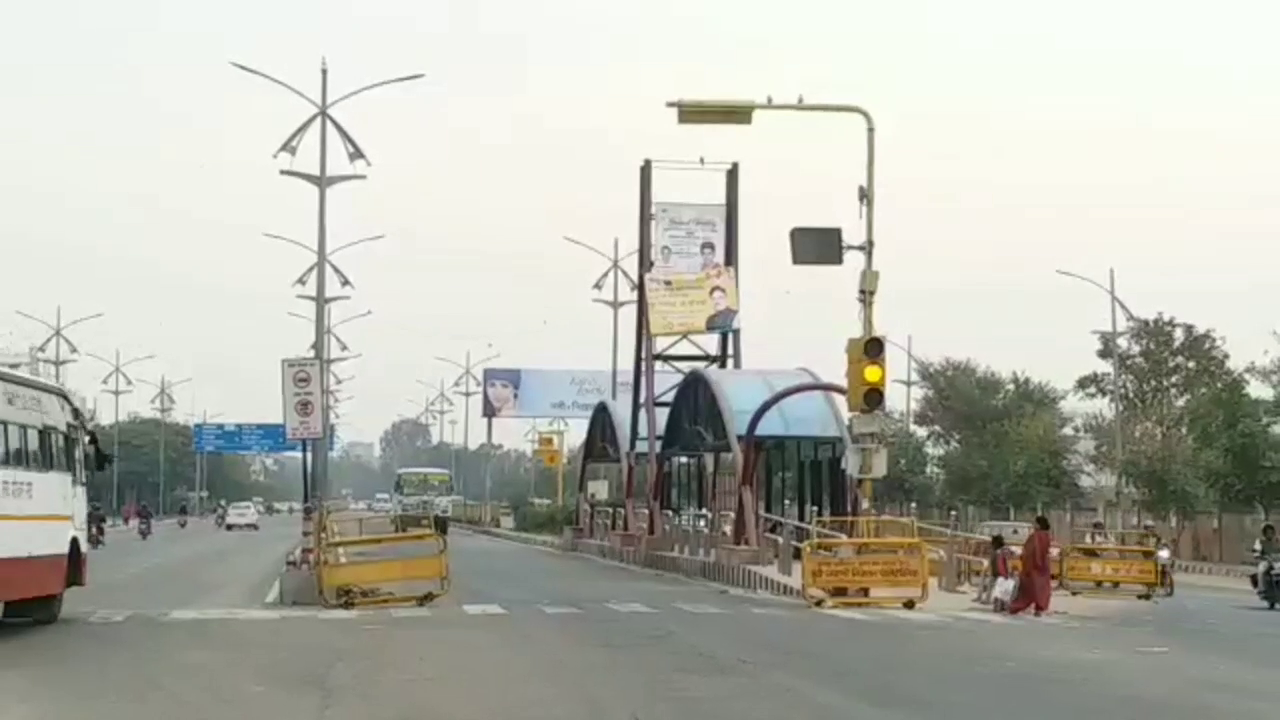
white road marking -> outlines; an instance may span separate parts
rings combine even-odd
[[[362,613],[358,611],[341,609],[329,609],[318,611],[315,616],[317,619],[333,620],[339,620],[354,619],[362,616]]]
[[[673,606],[690,613],[699,614],[722,614],[728,611],[711,605],[703,604],[673,603]]]
[[[248,609],[198,609],[194,610],[180,610],[171,612],[164,616],[165,620],[177,621],[194,620],[277,620],[282,617],[280,613],[272,611]]]
[[[604,604],[608,607],[616,611],[624,613],[657,613],[658,611],[645,605],[639,603],[619,602],[610,602]]]
[[[502,606],[495,604],[465,604],[461,606],[463,611],[469,615],[504,615],[508,613]]]
[[[403,618],[408,617],[428,617],[432,615],[431,609],[424,607],[413,607],[411,608],[395,608],[390,610],[390,615],[393,617]]]
[[[539,605],[540,610],[546,614],[552,615],[561,614],[577,614],[582,613],[582,610],[576,607],[567,606],[545,605]]]
[[[773,607],[751,607],[750,612],[755,614],[770,615],[786,615],[792,613],[789,609]]]
[[[264,599],[264,604],[269,605],[273,605],[279,602],[280,596],[280,580],[278,577],[270,587]]]
[[[950,622],[953,621],[949,618],[925,612],[894,609],[885,609],[878,612],[892,617],[919,622]]]
[[[1010,617],[993,612],[969,611],[955,611],[942,613],[945,616],[996,624],[1010,624],[1018,622]]]
[[[121,622],[130,617],[133,613],[129,611],[100,610],[94,612],[91,616],[87,618],[87,621],[93,623],[112,623]]]
[[[846,619],[850,619],[862,621],[870,621],[875,622],[880,620],[880,618],[874,617],[872,615],[851,610],[837,608],[839,609],[823,609],[818,611],[823,614]]]

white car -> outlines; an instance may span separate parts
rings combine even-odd
[[[260,515],[253,502],[246,501],[232,503],[228,507],[223,527],[228,531],[238,527],[251,529],[255,531],[259,530],[259,523]]]
[[[391,513],[394,507],[392,499],[390,495],[385,493],[376,493],[370,506],[373,512],[382,513]]]

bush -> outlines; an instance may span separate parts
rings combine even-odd
[[[515,529],[522,532],[556,535],[560,534],[564,527],[571,526],[575,519],[575,508],[571,506],[553,506],[541,507],[530,505],[525,505],[515,510]]]

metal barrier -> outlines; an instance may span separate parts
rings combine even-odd
[[[1142,600],[1150,600],[1160,582],[1160,568],[1155,547],[1124,541],[1128,538],[1142,537],[1142,531],[1105,532],[1106,542],[1075,542],[1063,548],[1061,560],[1062,587],[1074,595],[1086,594],[1136,597]],[[1091,529],[1073,530],[1073,536],[1092,533]]]
[[[813,539],[805,543],[802,555],[802,593],[812,602],[838,606],[861,605],[899,605],[910,610],[927,600],[929,595],[928,547],[919,539],[908,537],[854,537],[842,539]],[[857,523],[865,527],[853,529],[874,530],[872,523]],[[816,597],[810,590],[817,590],[823,597]]]
[[[363,606],[380,606],[401,604],[426,605],[446,594],[450,588],[447,538],[430,529],[408,532],[392,532],[392,520],[384,516],[342,516],[326,510],[320,520],[319,546],[317,576],[322,604],[328,607],[353,608]],[[389,550],[389,555],[379,554]]]

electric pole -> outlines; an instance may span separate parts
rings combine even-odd
[[[639,288],[637,281],[621,263],[636,254],[639,250],[633,250],[624,254],[620,254],[619,238],[614,237],[611,256],[590,245],[564,235],[565,241],[594,253],[610,263],[608,267],[593,283],[592,288],[599,293],[611,279],[612,293],[611,299],[593,298],[592,302],[600,304],[610,309],[612,318],[611,387],[611,399],[617,401],[619,350],[619,319],[621,308],[635,303],[635,299],[622,297],[620,281],[625,280],[628,296]]]
[[[327,399],[328,383],[326,348],[326,322],[328,305],[332,300],[327,292],[327,272],[330,262],[327,232],[327,193],[330,187],[348,181],[365,179],[361,174],[331,174],[328,169],[329,151],[328,138],[330,124],[337,133],[350,163],[363,162],[368,165],[368,159],[361,147],[343,125],[334,118],[331,111],[342,102],[376,88],[416,80],[425,76],[421,73],[392,78],[363,86],[332,99],[330,98],[327,61],[321,60],[320,95],[318,101],[290,85],[261,71],[236,63],[230,63],[238,69],[268,81],[302,99],[315,111],[290,134],[276,151],[277,156],[283,153],[294,158],[303,138],[313,125],[319,125],[319,152],[317,172],[313,174],[289,169],[281,169],[279,174],[304,181],[316,188],[318,197],[316,259],[314,272],[316,280],[314,301],[314,352],[321,365],[319,393]],[[321,437],[314,441],[314,470],[312,480],[318,498],[323,501],[329,493],[328,475],[330,420],[327,401],[321,419]]]
[[[51,333],[41,341],[35,350],[38,356],[48,352],[51,345],[53,349],[53,359],[39,358],[44,362],[53,365],[55,383],[62,384],[62,368],[76,360],[72,357],[64,357],[62,351],[64,343],[70,355],[79,354],[79,349],[71,339],[66,336],[65,332],[76,326],[104,316],[101,312],[80,317],[67,322],[63,321],[62,308],[59,304],[56,308],[54,323],[51,323],[43,319],[21,311],[15,311],[17,315],[41,325]]]
[[[155,358],[155,355],[146,355],[123,360],[121,351],[116,349],[113,360],[93,353],[85,353],[85,355],[108,365],[111,369],[101,380],[102,391],[113,395],[113,450],[111,507],[114,515],[119,515],[119,471],[120,445],[119,441],[120,423],[120,400],[122,395],[132,393],[135,383],[126,370],[129,366]]]

